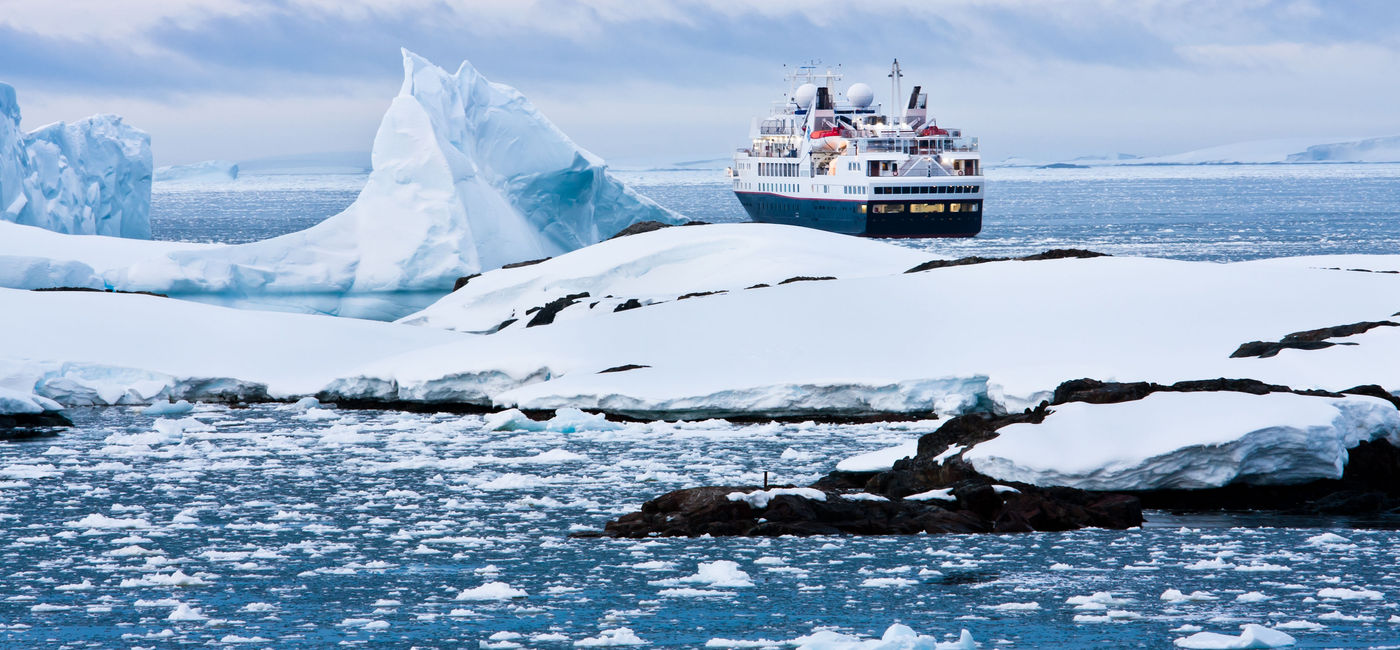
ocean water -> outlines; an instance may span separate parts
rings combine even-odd
[[[1165,647],[1196,629],[1236,633],[1243,623],[1283,626],[1305,647],[1382,647],[1400,640],[1400,533],[1322,521],[1309,528],[1239,528],[1226,516],[1183,519],[1153,512],[1143,530],[1004,535],[609,540],[570,538],[673,488],[705,484],[755,484],[766,470],[777,480],[804,483],[825,473],[836,458],[910,440],[937,425],[931,422],[867,425],[583,422],[559,431],[492,431],[480,417],[263,405],[240,409],[201,405],[193,414],[160,418],[126,407],[75,411],[78,429],[56,437],[0,445],[0,549],[5,588],[0,598],[0,647],[164,647],[210,645],[250,647],[572,647],[589,639],[639,638],[652,647],[773,647],[821,629],[874,638],[896,622],[942,640],[967,629],[984,648]]]
[[[1112,254],[1226,261],[1310,254],[1349,253],[1386,253],[1400,250],[1400,165],[1236,165],[1067,169],[989,169],[983,232],[971,239],[891,240],[899,244],[951,257],[1024,255],[1052,248],[1085,248]],[[153,195],[152,226],[156,239],[244,242],[300,230],[342,210],[353,201],[365,177],[343,176],[250,176],[222,186],[157,184]],[[619,171],[618,176],[644,194],[693,219],[718,223],[748,220],[720,171],[712,170]]]
[[[776,647],[824,628],[869,639],[897,622],[944,641],[967,629],[983,648],[1162,648],[1198,629],[1233,634],[1248,622],[1283,627],[1303,647],[1400,648],[1400,534],[1366,521],[1151,514],[1144,529],[1025,535],[614,540],[570,538],[671,489],[706,484],[755,484],[766,470],[776,481],[802,484],[823,475],[842,457],[912,440],[938,423],[741,425],[720,421],[587,426],[575,431],[493,431],[481,417],[262,405],[238,409],[212,405],[163,419],[130,408],[76,409],[76,427],[54,437],[0,445],[0,647],[487,647],[563,647],[636,638],[653,647]],[[991,177],[984,235],[968,240],[901,240],[936,255],[1011,255],[1064,247],[1203,260],[1229,260],[1293,254],[1395,252],[1400,239],[1400,164],[995,171]],[[155,237],[195,241],[251,241],[303,229],[353,202],[363,176],[250,176],[224,185],[158,184],[152,201]],[[622,171],[638,190],[697,220],[740,222],[745,217],[717,171]]]

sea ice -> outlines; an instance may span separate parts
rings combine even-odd
[[[464,601],[494,601],[524,598],[528,595],[524,590],[515,588],[504,582],[488,582],[477,587],[462,590],[454,599]]]

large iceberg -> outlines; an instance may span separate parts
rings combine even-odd
[[[12,222],[63,233],[150,239],[149,209],[151,196],[152,158],[149,135],[124,123],[120,116],[99,114],[70,124],[57,122],[27,133],[20,132],[20,112],[14,87],[0,82],[0,221]]]
[[[597,242],[639,221],[679,222],[678,216],[630,190],[608,173],[602,161],[572,142],[515,89],[488,81],[466,62],[454,75],[404,50],[405,82],[383,119],[373,144],[373,170],[356,201],[344,211],[306,230],[263,241],[231,246],[200,246],[166,243],[141,248],[77,247],[40,233],[0,229],[0,287],[33,288],[63,284],[155,292],[229,304],[249,300],[259,306],[377,317],[397,317],[388,306],[356,302],[356,297],[412,292],[447,293],[457,278],[515,262],[553,256]],[[36,262],[35,249],[49,252]]]
[[[161,182],[214,183],[236,181],[239,173],[239,165],[234,162],[223,160],[210,160],[194,163],[159,167],[154,170],[154,181]]]

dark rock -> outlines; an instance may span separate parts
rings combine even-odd
[[[682,295],[677,298],[677,300],[684,300],[697,297],[700,297],[727,293],[727,290],[716,290],[714,291],[709,291],[695,292]]]
[[[168,298],[168,295],[160,293],[145,291],[132,291],[113,289],[100,289],[84,287],[47,287],[45,288],[36,288],[30,290],[37,292],[88,292],[120,294],[143,295],[151,296],[155,297]]]
[[[933,260],[909,269],[904,273],[913,273],[942,268],[972,265],[993,262],[1016,261],[1033,261],[1075,258],[1081,259],[1107,256],[1107,254],[1078,249],[1052,249],[1044,252],[1020,257],[1008,258],[1010,257],[991,258],[976,256],[972,256],[950,260]]]
[[[1254,357],[1266,358],[1274,356],[1284,349],[1315,350],[1342,344],[1351,344],[1347,342],[1334,342],[1326,339],[1346,337],[1363,333],[1377,327],[1392,327],[1400,324],[1392,321],[1367,321],[1362,322],[1291,333],[1276,342],[1253,341],[1242,344],[1230,356],[1231,358]]]
[[[624,311],[639,308],[643,306],[638,299],[631,298],[616,306],[614,312]]]
[[[44,429],[67,427],[73,426],[72,421],[63,413],[54,411],[46,411],[38,413],[28,413],[0,414],[0,439],[23,437],[30,437],[29,434],[40,435]]]
[[[509,269],[525,267],[542,263],[553,258],[547,257],[543,258],[523,261],[505,264],[500,267],[502,269]]]
[[[480,273],[470,275],[457,278],[454,283],[452,291],[456,291],[467,285],[469,281],[481,275]]]
[[[822,281],[833,280],[838,279],[832,276],[822,276],[818,277],[808,276],[798,276],[786,279],[780,282],[779,285],[783,285],[791,283],[809,281]]]
[[[648,365],[626,364],[620,366],[612,367],[599,371],[597,374],[613,373],[652,367]]]
[[[541,307],[533,308],[527,311],[527,315],[534,312],[533,318],[525,326],[529,327],[551,324],[558,313],[569,306],[577,303],[582,298],[590,297],[588,292],[581,292],[553,300]]]
[[[771,286],[771,285],[764,283],[761,283],[746,287],[746,290],[752,289],[767,288]]]
[[[609,240],[632,235],[655,231],[665,228],[674,227],[675,225],[657,221],[642,221],[630,225],[607,239]],[[709,225],[708,222],[698,221],[688,221],[679,225],[684,226]]]
[[[1376,397],[1387,400],[1400,409],[1400,398],[1384,389],[1380,386],[1372,384],[1359,386],[1341,391],[1340,393]]]

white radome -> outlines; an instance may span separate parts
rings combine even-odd
[[[793,100],[799,108],[809,108],[814,102],[817,92],[817,87],[811,83],[804,83],[797,88],[794,93]]]
[[[874,91],[870,86],[864,83],[858,82],[853,84],[847,89],[846,96],[848,100],[854,107],[863,108],[870,106],[874,99]]]

